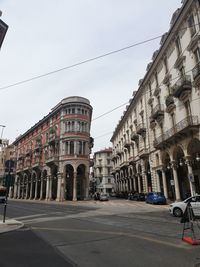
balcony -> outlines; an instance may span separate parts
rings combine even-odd
[[[198,132],[199,125],[198,116],[188,116],[182,120],[173,127],[164,133],[154,140],[154,147],[160,149],[172,144],[173,143],[178,139],[181,139],[193,133]]]
[[[166,108],[166,112],[170,113],[176,106],[174,102],[174,99],[172,95],[171,94],[167,96],[165,100]]]
[[[159,119],[160,121],[161,116],[163,119],[164,115],[164,106],[160,104],[156,105],[153,109],[151,114],[151,118],[156,120]]]
[[[183,99],[191,93],[192,87],[191,79],[189,75],[184,75],[186,76],[181,77],[175,84],[172,89],[172,95],[175,97],[180,99],[181,100]]]
[[[59,156],[57,154],[54,154],[46,156],[46,157],[45,161],[46,165],[52,166],[50,165],[57,165],[59,160]]]
[[[41,161],[39,157],[37,157],[33,160],[32,167],[32,168],[36,168],[41,166]]]
[[[137,125],[136,128],[136,133],[140,135],[142,135],[146,133],[146,127],[144,123],[141,123]]]
[[[193,77],[193,78],[195,85],[198,85],[200,82],[200,62],[198,62],[195,67],[194,67],[192,71]]]
[[[134,131],[131,135],[131,140],[135,141],[136,143],[139,139],[139,137],[137,133],[135,132]]]
[[[156,124],[156,120],[151,117],[149,118],[150,120],[150,127],[151,129],[155,128]]]
[[[138,155],[141,159],[146,158],[149,154],[148,149],[144,148],[143,148],[139,151]]]
[[[148,101],[148,104],[151,105],[153,103],[154,99],[152,96],[151,96]]]
[[[23,160],[25,158],[25,154],[21,153],[22,154],[19,154],[18,160]]]
[[[129,149],[131,145],[131,142],[125,141],[124,146],[125,148]]]
[[[32,153],[32,150],[31,149],[27,149],[25,155],[27,156],[25,157],[30,157]]]
[[[48,140],[49,145],[54,145],[57,139],[57,138],[56,134],[50,134]]]
[[[36,143],[34,150],[34,151],[39,152],[42,150],[42,144],[40,143]]]
[[[161,91],[160,87],[157,87],[155,90],[153,95],[157,97],[159,96]]]
[[[118,149],[117,151],[116,149],[116,154],[117,156],[121,156],[122,152],[122,151]]]
[[[129,166],[129,162],[127,161],[125,161],[120,164],[120,168],[125,168]]]

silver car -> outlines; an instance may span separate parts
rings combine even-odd
[[[108,201],[109,199],[108,194],[101,194],[99,198],[100,201]]]
[[[200,195],[195,195],[197,196],[190,197],[186,199],[183,201],[179,202],[175,202],[171,204],[169,209],[170,213],[176,217],[181,217],[183,214],[186,208],[188,203],[190,203],[192,207],[194,215],[200,217]]]

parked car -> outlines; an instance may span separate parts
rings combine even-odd
[[[165,197],[163,193],[159,192],[149,192],[146,197],[146,203],[155,204],[166,204],[167,202]]]
[[[133,192],[135,193],[130,193],[128,197],[129,200],[141,201],[145,201],[145,197],[146,197],[144,193],[143,193]]]
[[[108,194],[100,194],[99,200],[102,201],[108,201],[109,199]]]
[[[139,193],[138,192],[134,193],[131,197],[131,200],[140,201],[145,201],[146,197],[147,196],[143,193]]]
[[[112,197],[116,197],[118,195],[114,192],[111,192],[110,195]]]
[[[183,214],[186,208],[188,203],[190,203],[192,207],[194,215],[200,217],[200,195],[195,195],[197,196],[190,197],[186,199],[183,201],[177,202],[173,202],[175,203],[170,204],[170,208],[169,209],[170,213],[176,217],[182,217]]]

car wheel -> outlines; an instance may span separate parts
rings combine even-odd
[[[181,217],[183,213],[181,209],[179,208],[174,208],[173,213],[174,216],[177,217]]]

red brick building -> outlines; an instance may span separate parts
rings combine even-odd
[[[56,200],[58,201],[83,199],[88,197],[89,183],[89,156],[91,148],[93,144],[93,140],[90,136],[90,129],[92,112],[92,108],[88,99],[76,96],[72,96],[64,99],[53,108],[49,114],[42,119],[26,132],[17,138],[14,142],[16,161],[16,166],[15,183],[13,193],[14,198],[46,200]]]

